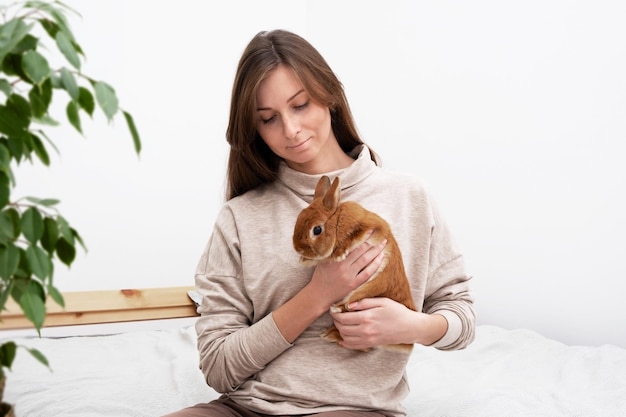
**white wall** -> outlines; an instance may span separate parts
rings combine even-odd
[[[195,1],[164,2],[69,1],[83,16],[71,22],[88,57],[84,72],[113,84],[123,106],[135,116],[145,147],[139,159],[135,156],[121,117],[110,128],[99,115],[91,124],[84,120],[87,140],[63,128],[56,137],[60,151],[51,168],[21,167],[17,193],[61,198],[61,211],[85,238],[90,252],[80,255],[71,270],[59,265],[55,276],[62,291],[191,285],[194,269],[222,202],[226,152],[225,132],[232,79],[239,54],[258,30],[280,27],[300,32],[319,48],[344,83],[363,138],[382,156],[386,169],[409,172],[424,178],[441,204],[465,252],[474,283],[479,322],[511,328],[526,327],[570,344],[626,344],[626,309],[623,302],[626,280],[623,264],[626,229],[626,77],[626,3],[616,0],[498,2],[494,1],[264,1],[213,2]]]

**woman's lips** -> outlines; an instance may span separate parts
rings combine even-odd
[[[298,150],[299,149],[311,139],[309,138],[295,145],[286,147],[289,148],[287,149]]]

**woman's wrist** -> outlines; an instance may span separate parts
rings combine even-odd
[[[308,284],[292,298],[273,312],[274,321],[286,340],[291,343],[312,323],[323,314],[328,311],[330,304],[326,305],[323,301],[320,301],[319,295]]]
[[[418,316],[418,324],[415,328],[415,336],[414,343],[416,343],[427,346],[434,344],[443,337],[444,337],[448,329],[448,321],[443,315],[435,313],[434,314],[420,313],[416,313]]]

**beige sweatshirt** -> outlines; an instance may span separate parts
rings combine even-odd
[[[197,326],[200,366],[209,385],[246,408],[265,414],[296,415],[338,410],[378,410],[389,416],[405,416],[401,401],[410,393],[405,372],[408,354],[378,348],[367,352],[348,350],[322,340],[318,335],[332,323],[329,313],[320,317],[292,345],[282,337],[270,313],[294,296],[311,278],[313,268],[301,266],[292,244],[293,227],[298,213],[311,202],[319,176],[300,173],[282,164],[279,181],[257,188],[227,202],[219,214],[211,237],[201,257],[195,277],[197,290],[203,297]],[[434,347],[441,349],[458,349],[467,346],[474,339],[475,317],[463,259],[435,205],[420,182],[412,177],[391,173],[378,167],[371,161],[368,148],[362,146],[354,150],[356,160],[349,168],[327,174],[332,178],[341,175],[342,201],[352,200],[377,213],[389,222],[401,249],[416,305],[427,313],[439,312],[448,319],[448,332]]]

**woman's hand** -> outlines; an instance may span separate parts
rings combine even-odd
[[[342,299],[348,294],[372,276],[379,267],[383,259],[382,251],[387,242],[384,241],[374,247],[365,241],[347,255],[346,259],[340,262],[325,262],[317,265],[310,282],[292,298],[272,313],[275,323],[286,341],[291,343],[312,323],[320,316],[328,311],[331,305]]]
[[[326,311],[332,305],[346,297],[352,291],[368,280],[379,268],[383,260],[383,250],[387,242],[386,239],[377,245],[373,246],[366,241],[362,243],[350,252],[344,260],[338,262],[332,261],[324,261],[319,263],[316,267],[309,285],[316,290],[320,300],[324,305]]]
[[[441,338],[447,332],[447,320],[442,315],[421,313],[409,309],[402,304],[387,298],[368,298],[349,304],[350,311],[341,313],[331,313],[335,324],[343,339],[340,345],[346,348],[360,350],[388,344],[408,344],[417,343],[425,345],[433,344]]]

